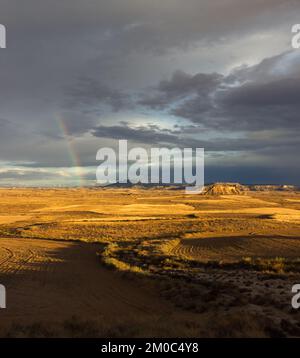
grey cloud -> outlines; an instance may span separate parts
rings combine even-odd
[[[138,104],[151,107],[153,109],[159,108],[162,109],[166,108],[174,102],[183,100],[192,96],[196,97],[199,104],[201,101],[201,106],[204,110],[207,106],[206,103],[210,101],[209,94],[219,86],[222,80],[223,76],[217,73],[209,74],[200,73],[195,75],[191,75],[179,70],[175,72],[170,80],[162,80],[156,88],[153,95],[144,94]]]
[[[232,64],[246,60],[253,61],[252,53],[260,59],[286,50],[289,45],[291,24],[299,21],[300,1],[288,0],[185,0],[109,0],[44,0],[1,0],[1,22],[8,27],[8,48],[0,53],[0,117],[6,120],[0,122],[0,160],[44,167],[74,166],[69,151],[70,145],[58,123],[66,124],[71,141],[75,139],[82,165],[92,164],[102,136],[109,142],[111,138],[127,136],[140,143],[163,143],[188,146],[203,144],[213,150],[251,150],[256,144],[262,149],[264,142],[252,139],[245,133],[246,140],[227,138],[232,131],[254,132],[263,129],[288,127],[297,133],[298,126],[295,114],[297,107],[297,95],[292,96],[292,78],[299,78],[299,59],[289,54],[272,57],[255,66],[241,66],[228,75],[220,74]],[[133,127],[116,124],[125,119],[130,121],[131,114],[136,119],[144,110],[163,121],[190,122],[190,126],[166,130],[148,125],[141,115],[139,126]],[[198,132],[204,128],[214,131],[210,139]],[[134,107],[131,100],[145,89]],[[280,91],[289,91],[291,96],[280,96]],[[184,68],[168,80],[176,68]],[[266,147],[273,145],[271,137]],[[250,51],[243,54],[242,47]],[[273,104],[275,97],[280,100]]]
[[[294,53],[285,53],[279,56],[266,60],[255,66],[239,68],[226,76],[215,74],[199,74],[192,76],[177,71],[169,81],[164,81],[158,84],[150,100],[141,103],[151,108],[156,107],[167,109],[169,113],[188,120],[205,128],[226,131],[253,131],[261,129],[288,128],[300,129],[298,117],[300,106],[300,77],[298,69],[300,55]],[[291,54],[293,54],[293,61],[291,61]]]
[[[223,97],[226,104],[234,106],[234,105],[255,106],[272,106],[299,105],[300,101],[300,77],[298,78],[290,78],[272,81],[268,83],[260,84],[255,83],[246,84],[231,90]]]
[[[297,0],[218,0],[213,2],[209,0],[188,0],[183,3],[181,0],[166,0],[162,3],[158,0],[109,0],[88,1],[78,0],[54,0],[50,1],[28,0],[23,3],[16,0],[2,0],[1,12],[8,23],[20,28],[25,23],[28,28],[44,27],[48,32],[57,33],[62,29],[74,33],[79,30],[84,31],[88,28],[97,28],[104,32],[107,41],[120,46],[125,50],[142,51],[148,50],[163,51],[171,47],[186,46],[201,39],[210,40],[215,40],[229,35],[238,36],[250,30],[254,31],[258,26],[262,28],[277,28],[283,19],[296,17],[295,10],[300,9]]]
[[[130,108],[130,95],[119,90],[110,88],[109,86],[95,79],[89,78],[79,78],[76,83],[67,87],[65,91],[66,95],[65,105],[67,109],[75,110],[79,110],[80,113],[91,113],[93,114],[102,113],[103,109],[103,105],[107,105],[114,111],[118,111],[124,108]]]
[[[57,173],[53,173],[45,171],[37,170],[29,170],[15,169],[11,169],[9,170],[1,171],[0,174],[0,180],[3,179],[24,181],[29,180],[46,180],[57,179],[57,178],[62,176],[61,174]]]
[[[96,79],[85,77],[80,78],[74,83],[65,88],[64,95],[64,100],[61,112],[60,119],[68,129],[68,133],[71,135],[80,135],[91,130],[101,116],[113,112],[118,112],[122,110],[128,110],[133,108],[133,102],[130,94],[114,88],[110,87],[106,84]]]
[[[216,136],[208,139],[203,135],[197,138],[191,135],[191,126],[183,127],[178,130],[163,129],[157,126],[144,126],[132,127],[125,123],[121,125],[109,126],[97,126],[92,132],[94,136],[102,138],[109,138],[115,140],[125,139],[136,143],[151,144],[155,144],[161,146],[176,146],[181,148],[188,147],[204,147],[207,152],[219,152],[234,151],[238,152],[247,151],[272,154],[276,151],[287,152],[289,147],[291,155],[296,148],[300,149],[300,145],[298,133],[290,132],[283,132],[267,133],[264,135],[259,135],[260,131],[251,136],[236,138],[232,138]]]
[[[164,144],[172,144],[179,143],[178,132],[167,131],[163,131],[155,127],[144,126],[140,126],[136,128],[133,128],[126,124],[121,125],[109,126],[98,126],[93,129],[92,134],[97,137],[105,138],[109,138],[119,140],[124,139],[136,142],[150,144]]]

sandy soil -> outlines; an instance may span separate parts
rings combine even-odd
[[[247,237],[235,236],[224,237],[217,237],[186,239],[182,239],[170,252],[176,255],[187,257],[203,261],[218,260],[222,259],[223,262],[232,262],[240,260],[245,257],[256,257],[265,258],[274,257],[299,258],[300,238],[298,237],[254,236]]]
[[[96,254],[100,246],[91,244],[27,239],[2,239],[0,241],[0,282],[6,286],[7,292],[7,309],[0,311],[0,331],[15,323],[28,325],[32,322],[51,322],[62,321],[76,315],[82,319],[111,320],[115,318],[126,318],[138,315],[142,315],[150,318],[153,314],[166,311],[168,307],[167,303],[160,300],[149,290],[137,286],[129,281],[123,279],[113,272],[102,267]]]

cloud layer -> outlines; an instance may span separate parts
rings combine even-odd
[[[210,180],[221,180],[228,177],[228,167],[236,180],[246,180],[245,173],[254,173],[257,180],[283,181],[283,177],[278,174],[284,170],[288,182],[296,182],[295,170],[298,166],[300,90],[300,51],[290,49],[292,24],[299,22],[300,3],[296,0],[186,0],[152,0],[99,0],[95,1],[73,0],[48,1],[28,0],[24,3],[16,0],[2,0],[0,7],[0,22],[6,25],[8,33],[7,49],[0,52],[0,159],[2,166],[1,183],[43,183],[43,179],[64,184],[78,182],[76,175],[93,184],[93,167],[97,165],[95,155],[100,146],[117,146],[117,139],[128,139],[132,145],[201,146],[207,150],[207,169]],[[262,173],[263,168],[268,168],[270,174]],[[81,165],[81,175],[75,168]]]

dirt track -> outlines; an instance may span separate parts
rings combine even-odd
[[[7,309],[0,311],[0,329],[14,322],[22,323],[56,321],[57,317],[62,321],[74,315],[83,319],[103,319],[108,320],[114,318],[128,317],[138,315],[150,315],[158,311],[166,309],[147,289],[137,287],[135,283],[121,277],[114,272],[102,267],[96,255],[99,245],[90,244],[30,239],[0,239],[0,282],[6,286],[7,292]]]

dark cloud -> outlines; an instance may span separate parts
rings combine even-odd
[[[209,107],[210,99],[210,95],[221,83],[223,76],[217,73],[209,74],[199,73],[201,74],[191,75],[179,70],[175,72],[170,80],[162,80],[154,90],[155,94],[143,94],[139,104],[146,106],[148,106],[153,109],[163,109],[167,108],[174,103],[176,106],[176,102],[184,100],[193,97],[190,101],[197,99],[198,106],[204,111]]]
[[[300,149],[300,142],[297,132],[281,132],[267,133],[263,134],[258,132],[253,136],[235,138],[221,137],[214,137],[207,139],[203,134],[197,138],[191,136],[190,126],[180,128],[175,130],[167,129],[163,129],[157,126],[144,126],[132,127],[128,124],[124,123],[125,124],[112,126],[98,126],[93,129],[92,134],[97,137],[104,138],[108,138],[114,140],[120,140],[124,139],[136,143],[150,144],[162,146],[176,146],[181,148],[190,147],[203,147],[208,152],[224,152],[228,151],[243,152],[247,151],[263,153],[278,151],[282,151],[287,152],[289,147],[291,153],[295,148]]]
[[[278,145],[287,155],[296,149],[299,126],[296,114],[299,110],[299,56],[288,53],[279,54],[290,48],[291,25],[299,21],[299,0],[185,0],[122,0],[51,0],[0,0],[0,23],[6,24],[8,49],[0,52],[0,132],[0,163],[16,163],[27,167],[56,168],[74,166],[74,156],[78,157],[82,166],[92,165],[97,149],[103,144],[108,145],[112,139],[125,138],[138,143],[204,147],[211,151],[248,151],[249,156],[261,150],[262,160],[269,161],[271,151]],[[278,130],[280,139],[270,134],[258,139],[256,132]],[[296,134],[288,140],[286,132]],[[252,64],[262,61],[256,65],[238,65],[248,62]],[[228,74],[228,68],[236,68]],[[35,176],[35,171],[27,175]]]
[[[73,135],[78,135],[90,131],[93,125],[100,119],[98,118],[112,112],[118,112],[122,110],[128,110],[133,108],[132,96],[128,93],[122,91],[111,87],[104,83],[95,79],[83,77],[78,79],[75,83],[65,88],[63,108],[61,114],[60,119],[63,124],[68,130],[68,134]]]
[[[226,131],[253,131],[261,129],[282,129],[291,128],[300,129],[298,117],[300,106],[300,72],[298,71],[300,59],[300,53],[291,52],[277,56],[252,67],[243,67],[233,71],[227,76],[216,74],[197,74],[193,76],[177,71],[169,81],[160,82],[153,92],[152,98],[148,93],[148,100],[142,100],[142,104],[151,108],[158,108],[165,109],[175,116],[183,118],[198,124],[204,128]]]
[[[65,107],[68,109],[75,110],[85,114],[91,113],[94,114],[102,114],[104,109],[103,106],[109,106],[112,111],[118,111],[125,108],[129,108],[131,106],[130,95],[119,90],[110,88],[109,86],[95,79],[89,78],[80,78],[76,83],[67,87],[65,91],[66,93]]]
[[[300,102],[300,78],[285,78],[287,79],[276,80],[261,84],[253,82],[240,86],[229,91],[224,97],[224,102],[231,106],[245,106],[249,107],[274,106],[287,106],[298,105]]]
[[[98,126],[93,129],[92,134],[97,137],[114,139],[116,140],[120,140],[124,139],[135,142],[149,144],[159,144],[161,145],[166,144],[170,145],[171,144],[180,143],[180,138],[179,136],[180,132],[176,131],[169,131],[163,130],[155,126],[140,126],[135,128],[130,126],[126,124],[110,126]]]

